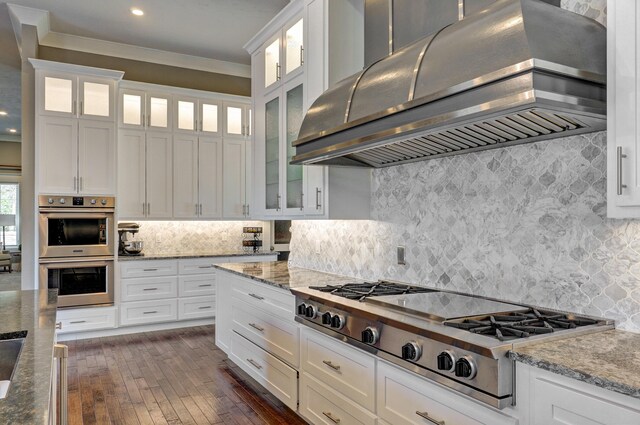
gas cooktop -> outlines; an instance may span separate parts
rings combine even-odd
[[[514,344],[526,344],[550,338],[561,338],[613,328],[613,322],[605,319],[555,311],[421,286],[413,286],[395,282],[380,281],[290,289],[296,297],[296,321],[355,346],[495,407],[502,408],[512,403],[513,385],[513,365],[507,354]]]

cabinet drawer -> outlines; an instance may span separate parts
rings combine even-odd
[[[178,291],[178,278],[174,276],[166,276],[162,277],[145,278],[131,279],[121,279],[121,299],[123,302],[138,301],[145,301],[149,300],[173,298],[177,297]]]
[[[369,410],[373,411],[375,407],[375,358],[352,347],[307,328],[302,327],[301,332],[301,370],[311,375],[330,387]]]
[[[232,316],[232,329],[253,342],[265,350],[291,365],[297,367],[299,363],[299,326],[292,320],[284,320],[259,309],[244,305],[241,300],[233,298],[231,302]]]
[[[613,392],[609,393],[597,387],[592,386],[560,376],[541,371],[535,371],[535,377],[532,382],[533,402],[531,407],[532,425],[635,425],[640,424],[640,400],[629,397],[625,406],[621,402],[620,395]]]
[[[178,320],[187,320],[212,317],[215,317],[215,296],[201,296],[203,297],[184,298],[178,299]]]
[[[126,303],[122,303],[120,307],[120,325],[125,326],[160,322],[173,321],[177,320],[177,299],[170,299],[168,300],[162,300],[146,301]]]
[[[94,307],[96,308],[74,309],[62,309],[57,311],[57,321],[62,323],[62,328],[56,332],[60,334],[85,331],[116,328],[116,307]]]
[[[233,286],[232,295],[244,303],[250,305],[266,310],[275,315],[288,320],[294,320],[295,308],[295,298],[291,293],[281,289],[272,288],[265,284],[257,284],[242,278],[233,279]]]
[[[518,420],[498,411],[460,395],[454,393],[446,388],[393,366],[383,361],[378,361],[377,368],[377,411],[380,418],[394,425],[424,425],[443,421],[447,424],[464,425],[518,425]],[[426,417],[432,418],[431,423]]]
[[[177,260],[141,260],[139,261],[123,261],[119,262],[120,272],[120,278],[138,278],[145,277],[166,276],[177,275]]]
[[[196,259],[186,259],[178,261],[178,269],[180,275],[187,275],[210,274],[215,273],[214,262],[215,264],[214,258],[198,258]]]
[[[307,373],[302,373],[300,379],[300,413],[314,424],[333,425],[375,425],[377,420],[375,415],[337,393],[330,387],[322,383]]]
[[[230,357],[237,365],[268,390],[277,398],[294,411],[297,410],[298,396],[298,386],[297,371],[293,369],[275,357],[271,355],[240,335],[232,331],[231,342],[231,353]]]
[[[179,288],[178,292],[180,297],[203,296],[215,295],[215,275],[195,275],[191,276],[179,276]]]

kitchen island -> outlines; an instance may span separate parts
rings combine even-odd
[[[55,330],[57,299],[57,291],[8,291],[0,292],[0,339],[14,339],[17,332],[26,331],[27,335],[6,398],[0,400],[0,424],[26,424],[33,425],[48,424],[52,368],[53,348],[55,340]]]

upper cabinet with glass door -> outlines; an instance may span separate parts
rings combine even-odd
[[[252,126],[251,122],[252,118],[252,110],[250,104],[238,102],[227,102],[225,101],[223,106],[224,108],[224,138],[235,137],[249,138],[252,133]]]
[[[278,86],[280,82],[285,82],[298,75],[302,71],[304,63],[304,22],[302,17],[296,17],[272,38],[264,44],[262,57],[264,58],[264,90],[268,91]]]
[[[222,130],[220,123],[221,101],[212,99],[202,99],[186,97],[175,97],[175,105],[174,109],[175,123],[175,130],[179,132],[201,133],[210,136],[221,136]]]
[[[115,81],[111,78],[90,77],[64,74],[64,73],[51,72],[46,74],[39,82],[42,86],[38,93],[41,98],[38,103],[40,115],[84,118],[95,120],[113,121],[115,113]]]
[[[148,129],[156,131],[170,131],[172,128],[171,111],[171,96],[163,94],[150,93],[140,90],[125,88],[121,88],[120,95],[119,124],[121,128],[127,128]]]

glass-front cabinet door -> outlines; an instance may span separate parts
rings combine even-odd
[[[147,94],[146,108],[147,120],[147,127],[154,130],[171,130],[171,100],[168,95],[154,94]]]
[[[300,68],[304,63],[304,31],[303,20],[301,17],[298,21],[285,30],[285,73],[288,75],[295,70]]]
[[[239,103],[225,102],[224,107],[224,121],[225,127],[224,136],[244,137],[247,131],[245,123],[245,113],[246,105]]]
[[[199,117],[200,126],[199,131],[210,135],[216,135],[220,134],[219,118],[220,110],[220,105],[218,102],[208,101],[199,101]]]
[[[280,57],[280,49],[281,41],[279,37],[278,37],[267,44],[264,55],[265,65],[264,71],[265,73],[265,88],[270,86],[279,81],[281,77],[280,72],[281,72]]]
[[[176,130],[181,131],[187,131],[189,132],[196,131],[196,109],[197,101],[194,99],[177,98],[175,107],[176,109],[175,117],[176,115]]]
[[[145,93],[141,91],[131,90],[120,90],[120,126],[123,127],[144,128],[145,124],[145,113],[144,109],[145,97]]]
[[[292,144],[297,138],[304,114],[303,103],[303,85],[296,82],[290,87],[285,87],[285,98],[286,104],[285,111],[286,139],[285,137],[286,147],[284,150],[286,157],[285,169],[286,181],[286,214],[299,214],[303,212],[304,199],[303,198],[303,167],[300,165],[291,165],[290,163],[295,153],[295,149]]]
[[[44,86],[42,92],[44,98],[42,104],[41,112],[48,115],[67,116],[75,116],[77,112],[76,110],[77,104],[76,100],[77,96],[76,92],[77,86],[75,77],[69,77],[61,75],[52,74],[44,76],[42,82]]]
[[[280,189],[280,97],[276,97],[265,104],[265,204],[266,211],[273,211],[280,212],[282,207]]]
[[[114,113],[113,97],[114,85],[112,81],[108,81],[96,79],[79,78],[80,97],[80,103],[78,116],[94,119],[107,120],[113,119]]]

